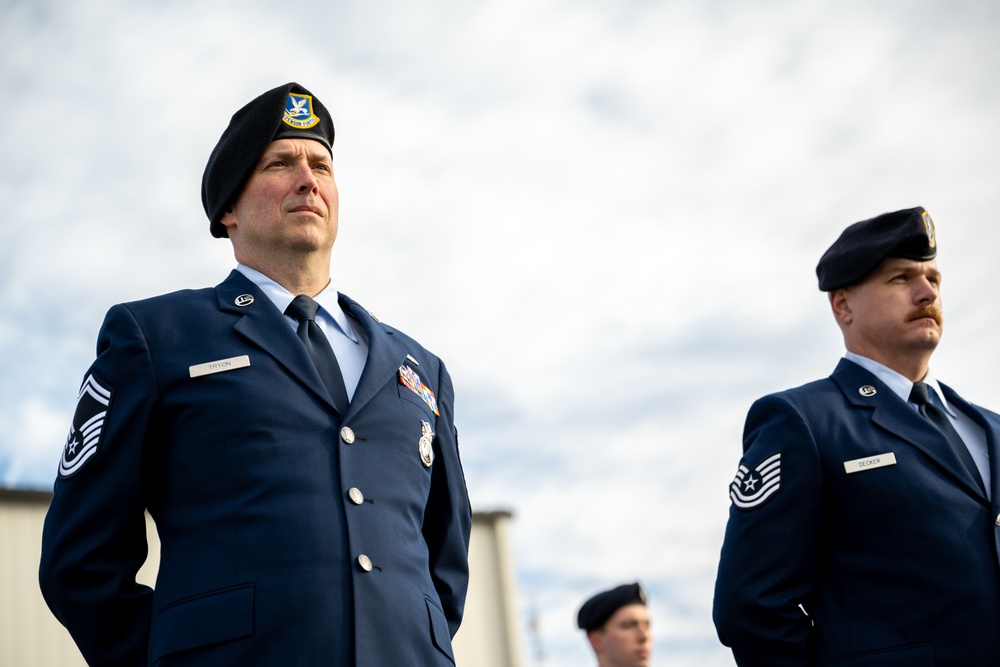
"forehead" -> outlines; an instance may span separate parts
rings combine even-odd
[[[298,156],[302,155],[312,159],[324,158],[331,159],[331,154],[325,145],[318,141],[309,139],[293,139],[286,138],[273,141],[266,147],[262,155],[262,158],[278,155],[287,156]]]
[[[606,626],[632,621],[643,621],[648,620],[648,611],[645,605],[639,604],[629,604],[618,609],[606,622]]]
[[[939,272],[936,259],[921,261],[904,258],[895,258],[891,257],[884,260],[872,274],[877,275],[895,271],[904,271],[927,274]]]

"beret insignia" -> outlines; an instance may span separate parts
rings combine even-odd
[[[297,129],[305,129],[313,127],[321,121],[313,112],[313,99],[311,95],[301,94],[289,93],[286,103],[284,113],[282,119],[285,124]]]
[[[929,213],[925,209],[921,215],[926,230],[929,248],[936,248],[936,237],[934,224]]]

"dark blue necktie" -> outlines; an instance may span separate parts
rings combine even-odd
[[[327,338],[315,320],[319,305],[316,301],[305,295],[297,295],[286,309],[285,313],[298,321],[297,334],[304,344],[340,415],[346,414],[349,402],[341,370]]]
[[[923,382],[915,382],[910,395],[910,401],[917,405],[920,413],[938,428],[945,436],[980,488],[985,491],[985,486],[978,469],[966,445],[952,425],[942,406],[936,392],[930,391],[928,385]]]

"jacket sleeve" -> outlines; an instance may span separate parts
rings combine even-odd
[[[817,545],[821,527],[822,468],[810,426],[787,396],[773,395],[758,400],[749,411],[744,432],[744,455],[730,491],[732,503],[716,581],[713,616],[722,643],[731,647],[738,666],[745,667],[804,667],[814,665],[811,620],[807,614],[816,576]]]
[[[471,528],[471,508],[458,448],[458,439],[453,412],[454,393],[450,377],[442,362],[440,369],[438,403],[440,414],[438,418],[434,444],[435,455],[430,494],[425,511],[422,532],[428,548],[430,573],[447,619],[451,636],[456,634],[462,619],[469,579],[468,552]]]
[[[133,667],[146,664],[152,590],[134,580],[147,555],[142,478],[143,454],[146,437],[150,431],[156,390],[149,353],[141,330],[126,307],[119,305],[109,310],[99,335],[96,360],[85,376],[69,436],[61,458],[53,498],[44,523],[39,579],[44,598],[57,619],[67,628],[89,665]]]

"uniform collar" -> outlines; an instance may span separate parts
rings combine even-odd
[[[908,402],[914,383],[904,376],[888,367],[880,363],[852,352],[848,351],[844,354],[846,359],[855,363],[874,375],[904,401]],[[949,405],[938,382],[929,369],[922,381],[928,385],[935,392],[948,413],[954,416],[953,410]]]
[[[274,304],[282,314],[296,295],[292,294],[272,279],[260,272],[242,264],[237,264],[236,269],[255,284]],[[358,339],[344,311],[340,306],[338,292],[334,289],[332,279],[322,292],[312,297],[328,315],[342,333],[354,343],[358,343]]]

